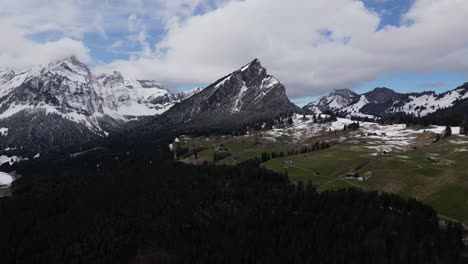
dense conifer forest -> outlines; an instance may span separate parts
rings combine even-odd
[[[258,161],[249,161],[235,167],[221,166],[193,166],[171,161],[167,147],[161,145],[159,149],[152,147],[145,153],[98,150],[73,158],[66,157],[32,161],[4,169],[13,170],[24,176],[15,183],[14,196],[0,200],[0,263],[262,263],[461,263],[461,227],[453,223],[441,229],[436,211],[412,199],[407,200],[393,195],[347,189],[318,193],[312,182],[292,184],[287,177],[261,168]]]

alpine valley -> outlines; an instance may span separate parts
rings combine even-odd
[[[155,80],[133,80],[118,72],[96,75],[74,56],[51,63],[16,72],[8,69],[0,69],[0,263],[400,263],[462,263],[466,260],[468,241],[468,182],[466,177],[468,145],[468,83],[442,94],[431,92],[403,94],[387,88],[377,88],[361,95],[346,89],[336,90],[301,108],[289,101],[285,86],[256,59],[203,88],[177,93],[171,92]]]

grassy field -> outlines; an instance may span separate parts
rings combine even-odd
[[[404,197],[414,197],[436,208],[440,214],[468,223],[468,138],[461,136],[453,136],[435,143],[399,152],[382,155],[372,148],[377,142],[365,140],[352,140],[335,145],[328,149],[312,152],[307,155],[300,154],[271,160],[261,165],[278,172],[287,172],[292,181],[311,181],[318,186],[319,190],[333,189],[347,187],[356,187],[366,190],[375,190],[399,194]],[[191,144],[208,148],[199,153],[200,160],[211,160],[216,148],[221,146],[229,150],[231,156],[220,161],[216,164],[232,164],[255,157],[260,157],[262,152],[287,152],[291,150],[301,148],[301,143],[279,142],[260,142],[257,137],[221,137],[217,138],[204,138],[192,139]],[[354,179],[344,179],[346,173],[361,166],[356,172],[362,175],[370,170],[374,175],[365,182]],[[284,168],[283,161],[294,161],[294,167]],[[193,157],[189,157],[184,162],[194,162]],[[433,160],[427,158],[432,156]]]

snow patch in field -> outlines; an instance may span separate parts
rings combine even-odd
[[[0,158],[0,165],[2,165],[6,163],[10,163],[8,164],[13,165],[15,163],[20,162],[28,159],[16,156],[11,156],[1,155]]]
[[[460,145],[468,144],[468,141],[460,140],[449,140],[449,141],[451,144]]]
[[[9,174],[4,172],[0,172],[0,186],[9,186],[13,183],[14,177]]]
[[[0,136],[7,136],[8,134],[9,128],[3,127],[1,127],[0,130]]]
[[[466,148],[459,148],[455,149],[455,152],[468,152],[468,149]]]

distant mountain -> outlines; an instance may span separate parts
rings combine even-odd
[[[304,110],[317,113],[331,110],[341,116],[348,117],[366,117],[371,118],[386,117],[398,114],[404,114],[409,116],[420,117],[439,115],[443,115],[450,116],[450,111],[455,111],[459,113],[464,111],[468,112],[466,108],[460,105],[468,98],[468,83],[465,84],[453,90],[444,93],[438,94],[434,92],[408,93],[399,93],[387,88],[376,88],[369,92],[359,95],[349,90],[336,90],[305,106]]]
[[[337,89],[315,101],[310,103],[303,107],[303,109],[308,111],[315,112],[324,112],[330,110],[334,111],[338,111],[351,104],[357,101],[359,97],[356,93],[348,89]]]
[[[203,89],[203,87],[199,87],[189,90],[180,92],[176,94],[175,93],[175,98],[180,101],[184,100],[202,91]]]
[[[74,56],[45,65],[34,67],[25,71],[18,73],[8,69],[0,69],[0,127],[8,133],[0,137],[0,153],[5,154],[16,152],[45,152],[56,151],[72,145],[78,145],[107,136],[111,132],[120,130],[128,121],[133,120],[137,117],[160,115],[185,97],[174,94],[155,81],[147,80],[135,80],[123,77],[121,73],[117,72],[95,76],[86,65],[79,61]]]
[[[196,94],[177,104],[159,117],[157,119],[158,124],[181,129],[185,129],[185,131],[220,131],[227,132],[231,131],[280,116],[287,116],[294,112],[302,112],[302,110],[290,102],[286,94],[284,85],[276,78],[268,74],[266,69],[262,66],[259,60],[255,59],[250,63],[228,75],[222,78]]]

